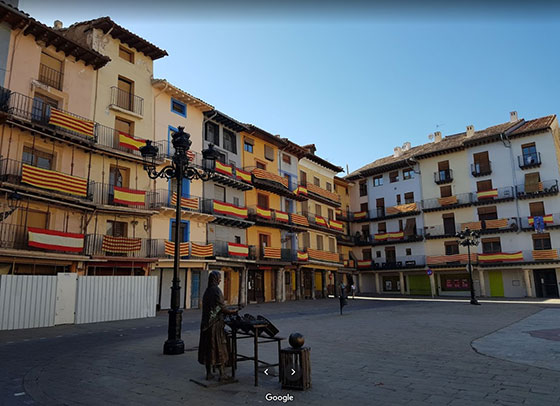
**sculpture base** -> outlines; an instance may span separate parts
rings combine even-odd
[[[175,339],[171,340],[168,339],[164,344],[163,353],[166,355],[174,355],[183,354],[185,350],[185,346],[183,340],[179,339]]]

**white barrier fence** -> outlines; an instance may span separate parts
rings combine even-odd
[[[150,317],[154,317],[156,312],[158,276],[79,276],[74,273],[60,273],[55,276],[0,275],[0,330],[7,330],[53,326],[60,324],[77,324]]]

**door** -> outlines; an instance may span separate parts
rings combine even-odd
[[[490,287],[490,297],[504,297],[504,286],[503,282],[502,271],[488,271],[488,276]]]
[[[411,295],[431,295],[431,287],[429,277],[428,275],[409,275],[408,280],[410,292]]]
[[[248,298],[250,302],[256,302],[260,303],[264,302],[264,279],[262,271],[254,270],[248,270]]]
[[[76,294],[77,288],[77,273],[57,273],[56,292],[55,323],[55,325],[66,324],[73,324],[75,320]]]
[[[302,271],[303,275],[304,294],[304,298],[307,299],[311,299],[312,297],[312,283],[313,272],[311,271]]]
[[[36,94],[33,100],[31,116],[32,120],[45,123],[49,121],[51,107],[58,108],[58,101],[49,97],[40,94]]]
[[[120,187],[124,187],[124,177],[122,172],[120,168],[113,166],[110,167],[109,181],[108,204],[114,204],[114,186]]]
[[[544,297],[559,298],[559,293],[557,279],[555,270],[534,270],[533,273],[534,275],[536,294],[537,297]]]
[[[190,308],[195,309],[199,308],[200,290],[200,271],[194,270],[192,271],[191,272],[191,301]]]

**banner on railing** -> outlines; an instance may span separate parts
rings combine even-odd
[[[494,253],[478,254],[478,258],[479,262],[487,263],[494,262],[504,262],[519,261],[523,260],[523,255],[522,250],[518,252],[510,253],[502,253],[504,252]]]
[[[533,259],[536,260],[557,260],[558,258],[558,251],[555,249],[548,249],[546,250],[534,250],[532,251]]]
[[[280,184],[287,188],[289,187],[289,184],[287,179],[280,176],[259,168],[252,169],[252,173],[254,177],[260,179],[269,180]]]
[[[290,214],[292,221],[292,223],[299,225],[308,227],[309,225],[309,223],[307,217],[298,214],[292,213]]]
[[[315,223],[318,225],[328,228],[328,223],[326,219],[321,216],[317,216],[316,214],[315,219]]]
[[[357,263],[357,267],[360,268],[371,268],[372,266],[373,261],[369,260],[358,260]]]
[[[239,218],[246,219],[248,216],[248,212],[247,208],[235,206],[235,205],[227,203],[214,200],[213,205],[214,212],[219,214],[228,215],[234,216]]]
[[[82,119],[62,111],[55,108],[51,108],[49,123],[50,124],[70,130],[81,134],[90,137],[94,137],[94,122],[86,119]]]
[[[417,207],[416,203],[412,202],[414,203],[410,203],[388,207],[386,209],[386,215],[394,215],[402,213],[417,211]]]
[[[236,177],[239,179],[248,183],[252,183],[252,179],[251,174],[252,173],[246,172],[240,169],[236,169]]]
[[[28,229],[28,246],[50,250],[68,252],[80,252],[83,250],[84,240],[84,234],[69,233],[30,227]]]
[[[210,257],[214,256],[213,245],[214,244],[209,244],[205,245],[201,244],[191,243],[191,249],[190,253],[192,256],[201,257]]]
[[[309,257],[309,256],[307,252],[299,251],[297,253],[297,260],[300,261],[308,261]]]
[[[469,228],[469,230],[481,230],[482,228],[482,222],[480,221],[476,222],[472,222],[462,223],[461,226],[461,230],[466,230],[464,229]]]
[[[281,248],[264,247],[264,258],[273,259],[281,259]]]
[[[329,227],[334,230],[341,231],[343,231],[343,223],[339,221],[331,220],[329,220]]]
[[[228,243],[228,254],[232,256],[247,257],[248,257],[249,252],[249,248],[247,245],[234,243]]]
[[[548,214],[543,216],[542,217],[543,223],[546,224],[554,224],[553,214]],[[532,217],[528,217],[528,224],[532,226],[533,224],[534,226],[534,217],[539,217],[537,216],[530,216]]]
[[[452,255],[430,256],[426,256],[428,265],[440,264],[453,263],[459,262],[460,263],[468,263],[468,254],[454,254]],[[471,253],[471,261],[476,262],[478,257],[476,253]]]
[[[308,191],[326,198],[330,200],[335,202],[339,202],[341,198],[337,194],[324,189],[311,183],[308,183],[307,186]]]
[[[299,185],[294,192],[297,195],[307,195],[308,193],[308,191],[306,187],[301,185]]]
[[[496,219],[492,220],[485,220],[485,227],[488,229],[497,229],[504,228],[508,227],[508,219]]]
[[[257,216],[265,219],[270,220],[272,219],[272,211],[269,209],[267,209],[261,208],[257,206],[256,208],[256,212]]]
[[[133,136],[126,133],[122,132],[119,131],[119,145],[122,147],[133,150],[138,150],[142,147],[146,145],[146,140],[142,139],[136,138]]]
[[[181,205],[182,209],[199,210],[199,199],[195,197],[191,198],[183,197],[181,199]],[[175,206],[177,202],[176,198],[178,194],[174,193],[172,195],[171,202],[171,206]]]
[[[323,261],[334,262],[339,262],[339,254],[335,253],[307,248],[307,252],[309,255],[310,259],[315,259]]]
[[[498,190],[496,189],[492,189],[490,190],[477,192],[477,199],[481,200],[482,199],[489,199],[493,198],[498,197]]]
[[[27,164],[23,164],[22,169],[22,182],[44,189],[58,191],[83,197],[87,197],[87,181],[86,179],[64,174],[56,171],[44,169],[33,166]]]
[[[356,212],[353,214],[353,218],[356,220],[359,220],[367,218],[368,214],[368,212],[366,211],[362,211],[358,212]]]
[[[277,221],[287,223],[289,223],[289,214],[285,212],[276,210],[275,213],[276,222]]]
[[[450,205],[459,203],[456,196],[447,196],[449,197],[444,197],[438,198],[438,203],[442,206]]]
[[[175,242],[167,240],[165,242],[165,254],[172,256],[174,256],[175,250]],[[182,242],[178,244],[180,245],[179,252],[181,257],[185,257],[189,255],[189,242]]]
[[[397,232],[393,232],[379,233],[374,235],[374,239],[377,241],[381,241],[389,239],[403,239],[404,237],[404,231],[395,231]]]
[[[102,248],[103,251],[114,253],[128,253],[133,252],[140,251],[141,247],[141,238],[116,237],[104,235],[103,237]]]
[[[135,206],[137,207],[145,205],[145,191],[129,189],[121,187],[114,186],[114,195],[113,200],[115,203],[124,204],[130,206]]]
[[[216,161],[215,164],[215,171],[224,175],[231,176],[233,175],[233,170],[232,166],[225,164],[219,161]]]

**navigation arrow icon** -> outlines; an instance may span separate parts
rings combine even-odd
[[[268,376],[268,368],[264,370],[264,374]]]
[[[292,377],[296,372],[292,367],[291,372]]]

